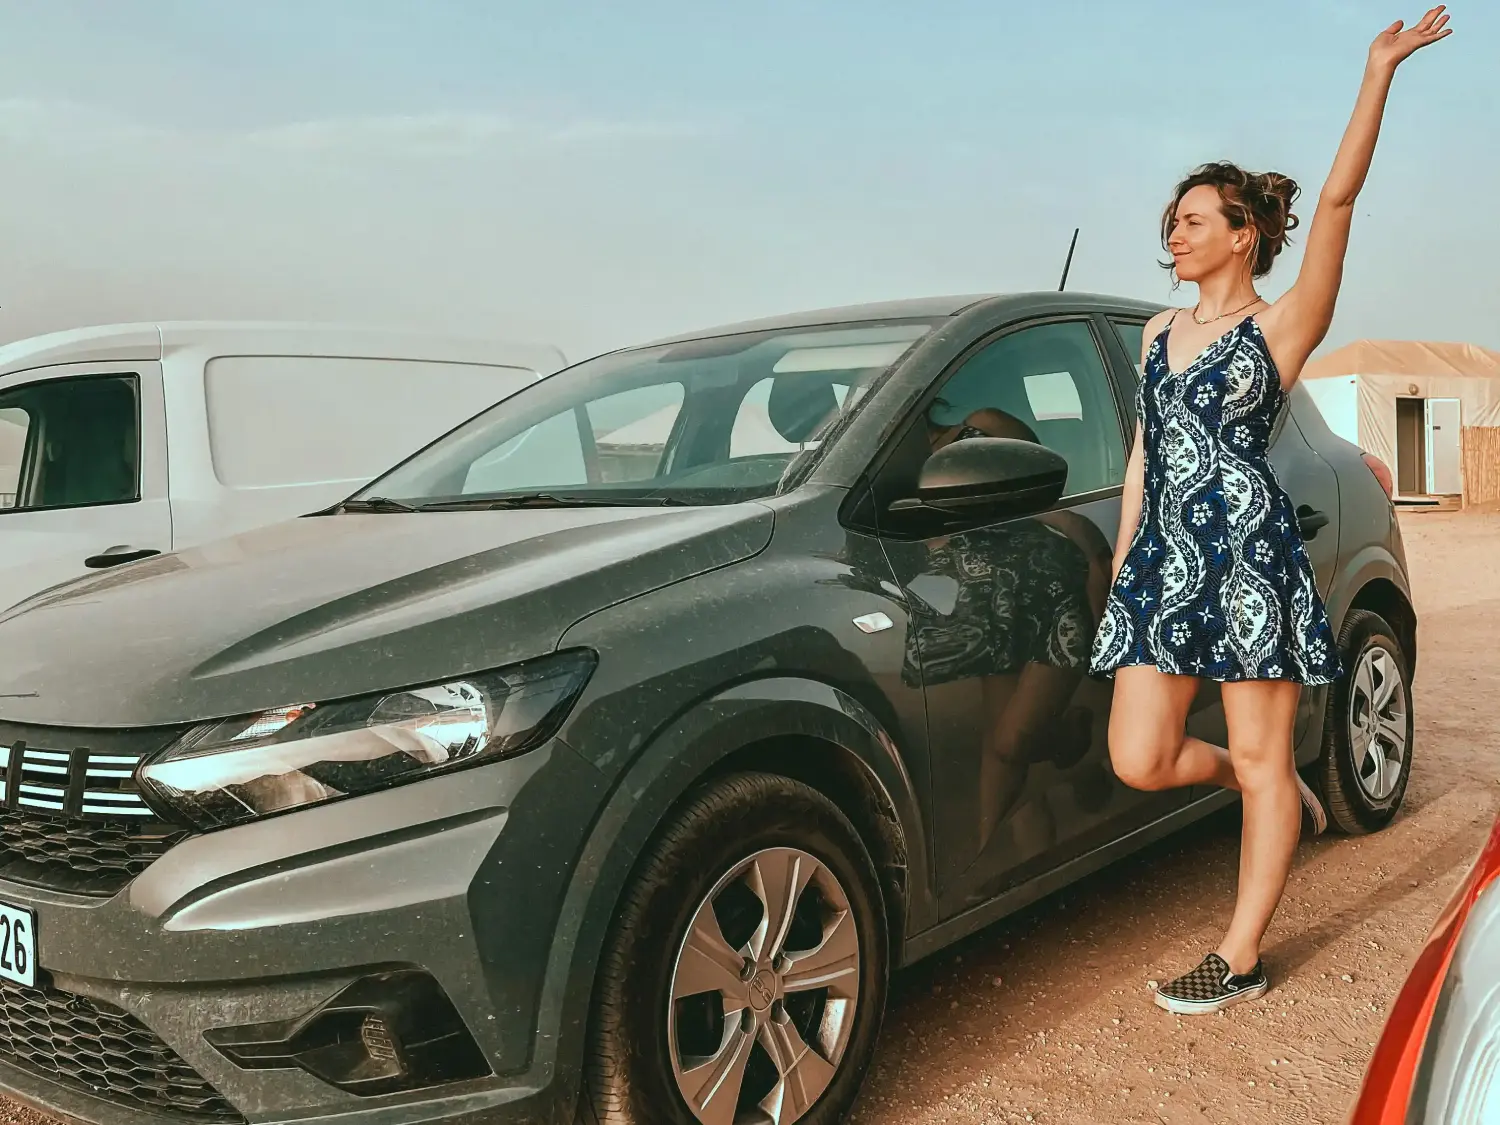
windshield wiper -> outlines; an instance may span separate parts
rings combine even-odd
[[[334,510],[340,512],[397,513],[413,513],[421,511],[425,508],[385,497],[368,497],[370,498],[348,500],[337,506]]]
[[[625,497],[575,495],[571,496],[538,492],[525,494],[507,495],[432,502],[422,505],[418,511],[433,511],[499,510],[529,508],[668,506],[689,506],[690,502],[676,498],[656,495],[645,495]]]

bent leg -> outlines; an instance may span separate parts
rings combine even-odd
[[[1301,828],[1302,805],[1297,786],[1293,742],[1294,723],[1301,689],[1299,684],[1274,681],[1253,681],[1223,685],[1223,697],[1230,738],[1230,758],[1243,795],[1243,820],[1238,895],[1232,922],[1219,951],[1235,972],[1248,972],[1259,959],[1260,944],[1283,893]]]
[[[1139,790],[1155,790],[1209,784],[1227,788],[1239,788],[1226,750],[1185,734],[1186,719],[1200,684],[1196,678],[1165,673],[1151,665],[1121,667],[1116,673],[1109,728],[1110,757],[1115,774],[1123,783]]]

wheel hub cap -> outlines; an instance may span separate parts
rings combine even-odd
[[[790,1125],[808,1112],[829,1086],[847,1047],[858,1000],[861,949],[847,895],[832,871],[810,854],[793,848],[758,851],[729,870],[697,907],[673,967],[667,1031],[674,1076],[688,1107],[702,1125]]]
[[[1356,773],[1361,787],[1370,799],[1378,802],[1387,800],[1397,787],[1408,760],[1408,692],[1399,668],[1390,653],[1372,644],[1361,653],[1355,665],[1349,700],[1348,728]]]

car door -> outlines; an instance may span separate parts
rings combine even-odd
[[[875,488],[882,541],[911,610],[914,653],[927,697],[940,912],[951,915],[1156,818],[1184,800],[1183,794],[1135,792],[1117,781],[1108,763],[1107,739],[1112,683],[1085,675],[1093,638],[1108,587],[1126,459],[1121,414],[1096,322],[1080,315],[1025,322],[978,341],[937,381],[876,476]],[[1064,498],[1053,511],[1002,523],[933,533],[890,511],[891,500],[913,495],[920,466],[936,447],[970,433],[1036,440],[1063,455],[1070,467]]]
[[[167,492],[164,412],[160,370],[156,363],[135,363],[125,366],[75,365],[14,374],[0,379],[0,610],[53,585],[93,571],[171,549],[171,521]]]

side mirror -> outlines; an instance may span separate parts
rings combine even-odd
[[[1069,469],[1064,457],[1042,445],[1014,439],[985,437],[959,440],[935,452],[924,464],[918,480],[918,497],[894,501],[890,507],[893,512],[929,511],[954,516],[996,521],[1030,515],[1048,509],[1063,495]]]

